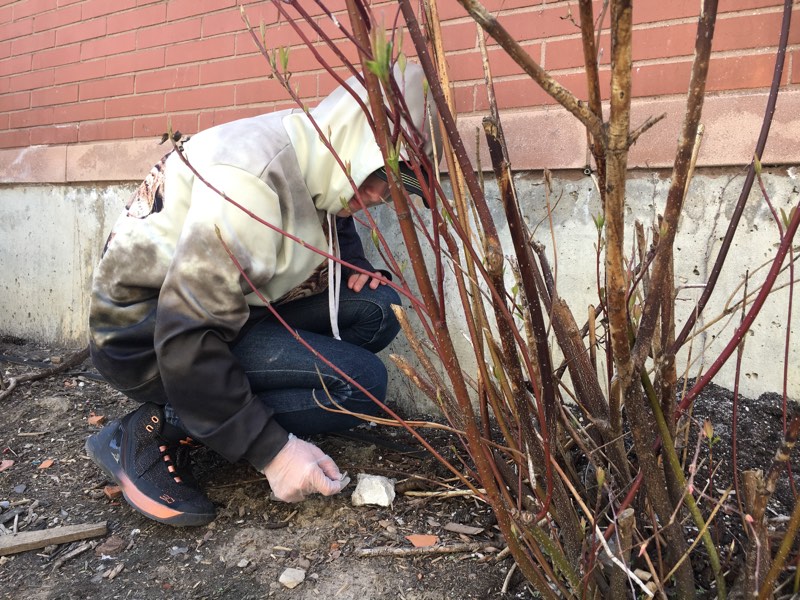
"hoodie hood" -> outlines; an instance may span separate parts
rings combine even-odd
[[[338,213],[354,193],[346,175],[334,156],[321,140],[314,123],[326,136],[344,165],[350,165],[352,180],[359,187],[370,174],[384,166],[382,154],[375,140],[375,136],[361,107],[345,87],[340,86],[308,113],[299,112],[288,115],[282,120],[296,154],[299,166],[317,209],[332,214]],[[434,140],[427,123],[436,122],[437,112],[430,94],[426,94],[422,68],[416,63],[407,63],[403,71],[395,64],[394,77],[409,109],[414,128],[425,136],[425,151],[432,159]],[[369,106],[367,90],[352,76],[346,83],[362,100],[365,106]],[[401,159],[408,158],[404,147],[401,151]]]

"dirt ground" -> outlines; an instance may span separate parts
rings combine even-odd
[[[100,426],[90,424],[90,417],[116,418],[137,406],[96,378],[89,362],[41,381],[21,384],[0,406],[0,471],[0,535],[59,526],[106,522],[108,530],[104,536],[0,557],[0,598],[24,599],[122,598],[127,599],[174,598],[419,600],[535,598],[517,572],[508,577],[513,562],[498,553],[505,546],[489,509],[471,497],[438,497],[418,494],[443,489],[411,482],[410,475],[444,483],[449,475],[404,433],[391,428],[363,425],[355,431],[356,439],[328,435],[314,440],[353,476],[362,472],[390,477],[416,495],[399,493],[391,507],[353,507],[349,499],[355,484],[333,498],[315,497],[295,506],[271,501],[266,480],[245,464],[231,465],[205,450],[195,454],[195,473],[218,509],[218,518],[206,528],[173,528],[150,521],[128,507],[123,500],[106,497],[106,479],[84,454],[84,440]],[[781,438],[780,397],[767,394],[756,400],[742,400],[739,436],[740,470],[756,467],[767,469]],[[723,443],[716,443],[710,456],[703,445],[698,478],[708,479],[709,465],[714,474],[710,490],[722,490],[730,485],[730,393],[714,387],[697,401],[694,414],[699,423],[707,415]],[[54,364],[70,350],[44,347],[12,338],[0,338],[0,368],[7,378]],[[475,544],[472,551],[447,554],[364,557],[358,555],[363,548],[413,548],[406,535],[435,534],[442,545]],[[769,509],[778,521],[791,512],[794,496],[784,476]],[[305,581],[291,590],[279,583],[279,576],[289,567],[305,570]],[[742,540],[735,532],[717,541],[735,549],[727,558],[731,566],[741,559]],[[697,445],[690,439],[685,448],[692,454]],[[800,473],[800,462],[794,454],[794,473]]]

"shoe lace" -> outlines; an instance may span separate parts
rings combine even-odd
[[[188,436],[177,441],[173,441],[167,442],[162,440],[162,444],[159,447],[163,461],[176,483],[185,484],[191,487],[197,487],[197,482],[192,471],[191,462],[191,451],[202,446]]]
[[[180,455],[184,454],[181,446],[163,444],[158,447],[167,469],[172,476],[176,483],[184,483],[178,469],[184,465],[173,459],[173,455],[183,463],[185,459]]]

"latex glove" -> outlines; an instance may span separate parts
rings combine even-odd
[[[349,478],[341,473],[333,460],[316,446],[289,434],[288,442],[269,464],[263,469],[263,473],[267,478],[275,498],[285,502],[300,502],[310,494],[317,493],[328,496],[338,493],[350,482]]]

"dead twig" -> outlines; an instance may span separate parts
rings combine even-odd
[[[477,543],[463,543],[446,546],[442,545],[437,545],[426,547],[415,547],[411,548],[401,547],[387,547],[365,548],[359,549],[355,551],[355,556],[360,557],[392,556],[397,557],[420,556],[436,554],[483,552],[495,551],[495,547],[487,544]]]
[[[89,347],[88,345],[80,350],[71,354],[60,364],[50,368],[35,373],[31,373],[15,377],[9,378],[6,388],[0,392],[0,401],[8,397],[18,385],[21,383],[39,380],[56,375],[80,364],[89,357]]]

